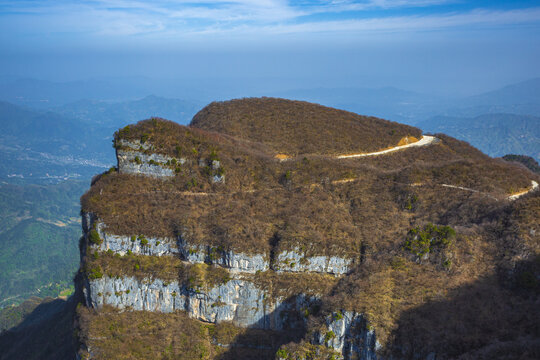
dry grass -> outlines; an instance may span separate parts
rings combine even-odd
[[[315,154],[336,155],[350,153],[370,152],[394,146],[405,136],[421,137],[421,131],[417,128],[373,117],[364,116],[311,103],[273,98],[249,98],[220,102],[213,102],[196,114],[190,126],[226,134],[264,144],[276,152],[291,155]]]
[[[167,315],[143,311],[131,312],[121,312],[110,307],[106,306],[98,311],[82,307],[78,308],[78,318],[83,331],[80,335],[82,342],[92,350],[92,359],[108,360],[121,359],[215,359],[216,352],[210,341],[206,327],[200,322],[190,319],[184,312],[178,311]],[[82,358],[88,355],[81,351]]]
[[[404,343],[422,352],[430,345],[440,354],[454,355],[479,349],[491,340],[490,324],[509,329],[517,327],[524,334],[535,333],[529,322],[523,327],[506,315],[494,323],[483,310],[477,318],[481,327],[471,326],[476,333],[462,332],[466,320],[459,311],[472,316],[483,300],[494,311],[524,316],[519,306],[532,312],[531,290],[540,288],[535,281],[539,266],[522,262],[539,254],[540,191],[511,203],[505,199],[508,194],[529,186],[538,176],[520,166],[490,158],[463,142],[441,135],[439,144],[409,149],[381,156],[342,160],[316,155],[300,156],[281,162],[273,157],[278,153],[289,155],[373,151],[395,144],[405,137],[418,136],[411,128],[299,102],[286,102],[276,99],[248,99],[210,105],[199,113],[189,128],[158,120],[139,123],[120,137],[137,140],[146,133],[158,151],[175,156],[177,145],[192,152],[186,155],[188,162],[181,175],[166,181],[114,173],[102,176],[82,198],[82,210],[96,213],[107,225],[110,232],[123,235],[176,236],[180,234],[193,243],[217,246],[242,252],[271,254],[272,250],[300,249],[307,255],[340,255],[354,258],[358,267],[341,279],[312,274],[275,275],[272,271],[247,276],[274,296],[286,297],[300,293],[323,294],[322,315],[337,309],[355,310],[367,314],[388,354]],[[160,277],[181,280],[195,276],[203,282],[224,280],[214,267],[188,266],[173,258],[131,257],[111,257],[102,254],[87,263],[101,266],[105,273]],[[454,226],[457,234],[454,244],[443,252],[434,253],[425,261],[418,262],[402,247],[409,229],[429,223]],[[208,158],[216,153],[226,170],[226,184],[212,185],[196,165],[200,158]],[[238,331],[224,328],[216,332],[223,338],[241,337]],[[373,128],[383,143],[366,141],[378,137],[370,133],[361,134],[364,125]],[[492,297],[480,296],[467,307],[467,297],[474,297],[479,290]],[[474,192],[442,187],[441,183],[478,190]],[[184,194],[186,190],[208,192],[204,197]],[[510,294],[507,285],[525,291],[525,295]],[[433,338],[442,333],[452,341],[444,343]],[[311,316],[312,327],[318,325],[323,317]],[[497,332],[497,341],[503,341],[508,332]],[[467,333],[475,342],[464,341],[460,333]],[[196,186],[186,187],[193,177],[198,180]],[[462,341],[458,351],[447,350]],[[337,134],[343,135],[343,141],[334,141]],[[432,322],[431,318],[439,319],[445,326]],[[322,134],[320,142],[313,140],[316,134]],[[221,135],[209,131],[224,131]],[[453,316],[460,321],[449,321]]]
[[[92,350],[93,359],[100,360],[141,359],[214,359],[218,360],[235,359],[273,359],[276,351],[280,345],[298,339],[298,334],[255,329],[243,329],[226,322],[215,325],[201,322],[190,318],[182,311],[166,314],[143,311],[122,312],[108,306],[98,310],[79,307],[77,313],[77,319],[82,330],[79,335],[82,342]],[[89,354],[83,350],[79,352],[83,359]]]

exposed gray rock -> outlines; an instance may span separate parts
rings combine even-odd
[[[216,174],[211,177],[211,181],[214,183],[221,183],[225,181],[225,176],[223,175]]]
[[[342,275],[348,272],[353,260],[335,256],[317,256],[307,257],[301,254],[300,248],[290,251],[283,251],[278,254],[273,265],[274,270],[278,272],[310,272],[327,273],[337,275]]]
[[[218,253],[218,257],[212,262],[217,264],[229,269],[229,271],[234,272],[240,272],[255,273],[258,271],[267,271],[269,268],[269,263],[266,258],[265,255],[261,254],[250,255],[243,253],[237,253],[231,250]]]
[[[344,311],[331,314],[326,319],[326,331],[315,332],[313,342],[317,345],[324,345],[340,352],[345,360],[353,359],[377,360],[376,352],[380,346],[376,340],[375,332],[369,325],[363,315],[350,311]]]
[[[87,243],[90,247],[104,252],[110,250],[121,255],[125,255],[130,251],[135,254],[150,255],[157,256],[178,254],[179,251],[176,239],[172,238],[164,238],[144,237],[147,243],[143,244],[139,236],[124,236],[112,234],[105,231],[106,225],[98,219],[95,215],[88,213],[83,213],[82,218],[83,230],[87,238],[91,229],[95,229],[102,240],[101,244],[97,245],[87,241]]]
[[[186,240],[186,236],[180,236],[178,240],[178,245],[180,253],[184,260],[194,263],[205,263],[216,264],[226,268],[233,273],[241,272],[254,273],[258,271],[265,271],[269,269],[269,263],[265,254],[257,254],[251,255],[223,249],[219,247],[212,247],[208,245],[191,244]]]
[[[148,142],[141,143],[141,141],[137,139],[131,140],[130,141],[123,139],[119,139],[117,140],[117,144],[121,147],[126,147],[137,151],[152,150],[153,148],[152,144]]]
[[[160,178],[167,177],[172,177],[176,175],[172,168],[165,165],[168,161],[172,161],[173,158],[165,155],[153,153],[149,155],[139,151],[124,150],[118,149],[117,152],[118,170],[120,173],[139,174]]]
[[[176,239],[172,238],[162,238],[144,237],[147,243],[143,245],[142,238],[135,236],[123,236],[111,234],[104,231],[104,224],[99,222],[96,225],[96,229],[98,233],[103,241],[100,245],[92,245],[93,248],[96,248],[101,251],[106,251],[110,250],[121,255],[125,255],[128,251],[128,250],[135,254],[139,254],[157,256],[179,254]]]
[[[301,310],[309,307],[316,298],[299,295],[286,301],[279,299],[272,303],[268,301],[266,291],[258,288],[249,281],[241,279],[234,279],[222,284],[202,289],[189,289],[175,281],[171,282],[166,282],[160,279],[146,279],[140,280],[133,277],[111,278],[106,276],[101,278],[88,281],[84,290],[87,306],[98,308],[106,304],[120,309],[143,310],[169,313],[176,310],[185,310],[189,316],[199,320],[214,323],[225,321],[232,321],[236,326],[280,330],[286,328],[294,328],[303,325],[305,320]]]

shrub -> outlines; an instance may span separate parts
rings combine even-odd
[[[102,244],[103,240],[99,235],[98,231],[94,229],[92,229],[89,234],[89,241],[93,244],[98,245]]]
[[[325,344],[326,343],[331,340],[335,338],[336,335],[335,334],[333,331],[328,331],[325,335],[324,342],[325,340]]]
[[[137,165],[138,163],[138,165],[142,164],[142,162],[139,156],[135,156],[134,160]]]
[[[279,349],[276,353],[276,357],[279,359],[287,359],[289,358],[289,354],[287,350],[285,349]]]
[[[141,246],[145,246],[148,245],[148,239],[147,239],[142,235],[140,235],[139,238]]]
[[[92,268],[88,269],[87,274],[88,279],[92,280],[95,279],[99,279],[103,277],[102,269],[99,265]]]
[[[432,249],[437,247],[442,248],[448,247],[451,243],[456,234],[454,229],[449,226],[438,226],[428,223],[422,230],[418,227],[409,230],[404,246],[405,249],[419,257],[422,257],[432,251]]]

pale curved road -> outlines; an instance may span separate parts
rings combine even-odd
[[[380,155],[396,151],[408,148],[413,147],[425,146],[433,143],[438,139],[433,136],[424,135],[419,141],[412,143],[404,145],[398,146],[383,150],[375,152],[367,153],[363,153],[337,156],[338,159],[351,158],[363,157],[374,156]]]

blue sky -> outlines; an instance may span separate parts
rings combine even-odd
[[[429,79],[434,77],[436,81],[467,79],[481,82],[480,88],[540,76],[540,1],[384,0],[287,1],[283,0],[193,0],[181,1],[86,0],[78,1],[56,0],[30,0],[0,1],[0,45],[4,53],[0,65],[7,74],[72,78],[88,76],[134,75],[153,76],[217,76],[226,72],[231,76],[321,78],[310,85],[354,86],[356,82],[364,81],[374,86],[395,84],[413,89],[430,88]],[[419,84],[410,83],[414,76],[420,77]]]

